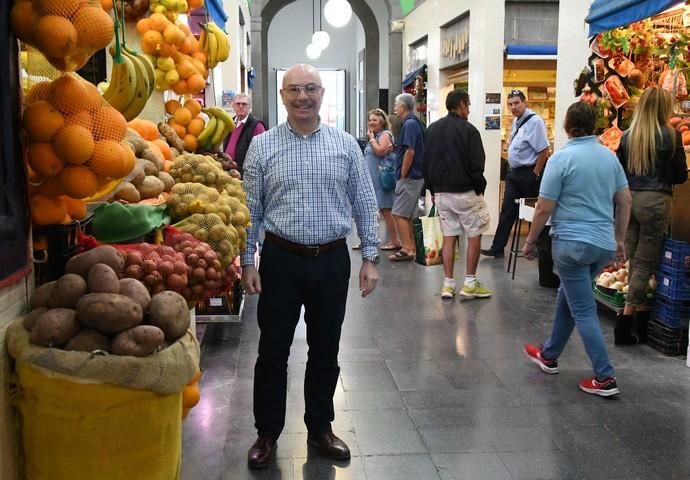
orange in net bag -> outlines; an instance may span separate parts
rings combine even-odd
[[[111,190],[131,172],[135,164],[134,152],[122,143],[127,131],[127,125],[123,116],[103,100],[96,86],[88,82],[75,73],[60,74],[57,70],[53,69],[40,76],[29,74],[30,86],[25,97],[25,106],[22,118],[26,160],[30,169],[31,191],[50,197],[66,196],[75,199],[96,199]],[[43,56],[33,49],[29,54],[29,66],[36,64],[31,58]]]
[[[104,11],[99,0],[15,0],[10,12],[10,24],[17,37],[23,42],[39,49],[53,66],[62,71],[71,72],[81,69],[93,54],[109,45],[114,36],[114,23],[109,14]]]

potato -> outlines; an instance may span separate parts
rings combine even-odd
[[[148,310],[147,324],[155,325],[160,328],[164,332],[166,340],[172,343],[179,338],[186,332],[190,325],[190,312],[185,299],[180,294],[170,291],[164,291],[153,296],[149,305]]]
[[[158,173],[158,177],[164,184],[164,191],[169,192],[175,184],[175,180],[173,178],[169,173],[165,172],[160,172]]]
[[[120,286],[118,277],[114,270],[109,265],[98,263],[89,270],[87,281],[88,289],[89,293],[120,293]]]
[[[123,183],[115,195],[115,199],[124,201],[130,203],[136,203],[140,201],[141,197],[139,192],[134,184],[129,182],[123,182]]]
[[[136,166],[142,168],[146,177],[150,175],[156,176],[158,174],[159,170],[155,163],[147,159],[141,158],[136,158]],[[143,183],[143,178],[142,181]]]
[[[102,333],[109,334],[119,333],[120,332],[140,324],[143,319],[143,311],[141,305],[130,298],[120,294],[100,293],[92,293],[86,295],[78,301],[76,311],[78,320],[84,325],[96,329]]]
[[[30,336],[30,340],[32,344],[48,347],[62,347],[74,336],[79,332],[80,326],[76,319],[75,310],[64,308],[55,308],[45,312],[37,319]]]
[[[111,342],[110,338],[94,329],[88,328],[77,333],[65,346],[64,349],[71,351],[77,351],[92,352],[98,350],[107,352],[111,351]]]
[[[36,289],[34,291],[31,297],[29,306],[31,310],[41,307],[48,307],[49,303],[50,296],[56,282],[52,281],[42,285]]]
[[[147,175],[144,180],[139,187],[139,191],[142,199],[157,198],[165,189],[165,184],[160,179],[155,176]]]
[[[23,325],[25,329],[30,333],[38,318],[49,309],[45,307],[38,307],[27,314],[23,319]]]
[[[72,273],[68,273],[59,278],[56,282],[49,299],[49,308],[67,308],[74,309],[79,299],[83,296],[88,293],[86,281],[81,276]]]
[[[151,297],[146,287],[140,281],[133,278],[124,278],[119,281],[120,294],[132,299],[141,305],[143,311],[146,311],[151,300]]]
[[[162,345],[164,341],[164,334],[162,330],[156,326],[146,325],[140,325],[124,331],[114,338],[112,345],[112,353],[118,355],[126,355],[140,357],[148,356],[158,350]]]
[[[67,273],[74,273],[79,275],[86,279],[92,266],[98,263],[103,263],[110,266],[118,276],[121,275],[124,269],[124,257],[118,250],[111,246],[103,245],[70,258],[66,265],[65,269]]]
[[[136,163],[135,167],[129,176],[129,182],[135,186],[140,185],[146,175],[144,169],[143,165],[137,164]]]

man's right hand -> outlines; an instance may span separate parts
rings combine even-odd
[[[241,283],[246,293],[250,295],[257,294],[261,294],[261,281],[259,273],[254,265],[246,265],[242,267],[242,272]]]

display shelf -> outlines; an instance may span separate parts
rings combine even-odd
[[[196,323],[241,323],[241,319],[243,311],[245,298],[243,293],[239,305],[239,309],[235,312],[228,308],[227,313],[197,314],[196,317]],[[213,297],[208,300],[213,300],[220,297]]]

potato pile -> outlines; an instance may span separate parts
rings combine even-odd
[[[231,196],[225,191],[221,193],[214,189],[198,183],[178,183],[172,189],[168,202],[173,220],[181,222],[175,225],[182,230],[193,235],[197,239],[203,242],[207,242],[220,256],[224,267],[231,263],[233,259],[246,245],[246,229],[249,224],[250,216],[248,208],[238,198]],[[225,188],[229,189],[236,188],[233,183],[228,183]]]
[[[131,203],[136,203],[146,199],[157,198],[161,193],[170,191],[175,182],[172,176],[164,170],[164,162],[150,147],[149,143],[136,133],[129,129],[125,141],[135,153],[136,157],[134,168],[126,181],[121,184],[115,195],[115,199]]]
[[[31,312],[24,318],[24,326],[30,333],[30,342],[36,345],[76,351],[100,351],[120,355],[145,357],[174,342],[182,336],[190,326],[190,316],[185,299],[173,291],[163,291],[151,297],[145,286],[139,281],[129,278],[119,278],[124,272],[125,259],[114,247],[101,246],[71,258],[66,267],[67,273],[57,280],[43,285],[35,291],[30,301]]]
[[[197,154],[185,153],[176,157],[170,169],[170,173],[177,183],[200,183],[208,187],[212,187],[221,192],[224,190],[225,186],[232,182],[232,178],[213,157]]]
[[[141,243],[136,245],[136,248],[129,248],[124,252],[125,258],[124,276],[130,278],[141,281],[152,295],[167,290],[182,293],[188,285],[190,271],[183,255],[170,246]]]
[[[224,280],[222,266],[219,256],[207,243],[201,242],[188,233],[166,236],[166,243],[170,244],[174,250],[184,256],[188,270],[189,278],[188,285],[180,292],[186,300],[196,302],[211,296],[222,290]]]

